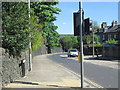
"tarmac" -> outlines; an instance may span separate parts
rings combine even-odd
[[[80,78],[81,77],[78,77],[74,74],[69,71],[71,70],[68,70],[58,64],[47,58],[47,55],[38,55],[40,56],[35,56],[33,59],[33,64],[32,71],[28,72],[25,77],[20,78],[16,80],[12,83],[9,84],[4,87],[5,88],[64,88],[69,87],[67,88],[72,87],[81,87]],[[85,82],[84,83],[84,88],[95,88],[89,84]]]
[[[84,56],[84,62],[98,65],[111,68],[116,69],[120,69],[120,60],[119,59],[115,59],[103,58],[101,55],[100,57],[94,56],[94,57],[91,55],[88,55]],[[72,57],[69,59],[72,59],[78,61],[78,58],[76,57]],[[64,55],[64,57],[67,57],[67,55]]]
[[[95,64],[102,66],[111,68],[116,69],[120,69],[120,60],[118,59],[111,59],[106,57],[98,56],[100,57],[94,56],[94,57],[91,55],[87,56],[84,56],[85,62]]]

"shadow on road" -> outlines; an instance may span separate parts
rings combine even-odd
[[[98,60],[107,61],[112,61],[119,62],[120,60],[119,58],[109,58],[100,56],[98,57],[91,57],[87,58],[89,57],[83,59],[88,60],[97,60],[100,61]]]

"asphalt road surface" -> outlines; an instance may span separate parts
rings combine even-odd
[[[108,67],[102,66],[95,64],[84,62],[84,76],[88,79],[98,84],[99,85],[100,85],[105,88],[118,88],[118,70],[120,69],[116,69]],[[79,63],[75,60],[72,59],[74,58],[68,58],[66,55],[66,53],[59,53],[61,54],[57,54],[49,55],[48,58],[67,68],[73,71],[78,74],[80,74],[80,63]]]

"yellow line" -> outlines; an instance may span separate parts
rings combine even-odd
[[[84,77],[84,80],[89,83],[98,88],[105,88],[101,86],[90,80]],[[62,67],[68,71],[69,71],[74,74],[78,76],[79,77],[80,77],[82,76],[78,74],[65,67],[61,65],[57,64]],[[106,88],[105,90],[107,90]]]

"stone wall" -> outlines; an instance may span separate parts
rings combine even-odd
[[[39,55],[47,54],[46,46],[44,45],[42,46],[41,46],[36,50],[32,51],[32,53],[33,57]]]
[[[33,51],[32,53],[33,57],[39,55],[47,54],[47,49],[45,45],[41,46],[40,45],[39,49]],[[58,53],[63,51],[61,47],[55,47],[51,49],[51,53]]]
[[[107,46],[103,48],[103,55],[101,56],[105,57],[112,58],[120,59],[120,54],[119,56],[120,52],[120,46],[108,46],[107,48]]]
[[[52,47],[51,53],[56,53],[63,52],[62,48],[60,47],[54,47],[53,49]]]
[[[21,62],[24,58],[26,60],[25,65],[25,72],[27,73],[29,65],[29,60],[28,62],[29,58],[29,54],[28,51],[22,52],[21,57],[14,57],[9,55],[7,51],[6,53],[6,50],[2,48],[1,47],[0,49],[2,49],[2,75],[1,73],[2,77],[2,84],[3,86],[8,83],[12,82],[17,79],[17,78],[22,76],[22,69]]]

